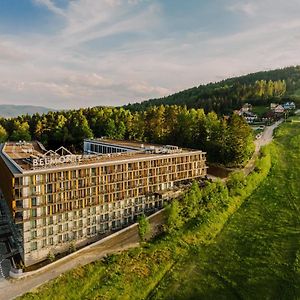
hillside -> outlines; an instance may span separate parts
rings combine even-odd
[[[0,117],[8,118],[12,117],[16,117],[21,115],[25,115],[27,114],[32,115],[36,113],[42,114],[51,111],[52,109],[40,106],[22,105],[15,105],[3,104],[5,105],[0,105]]]
[[[275,101],[280,101],[282,98],[291,99],[300,104],[300,65],[294,67],[290,67],[268,71],[264,71],[227,79],[216,83],[210,83],[206,85],[202,85],[185,90],[163,98],[153,99],[141,102],[126,105],[125,108],[135,111],[140,111],[152,106],[164,104],[165,105],[185,105],[189,108],[204,108],[207,112],[213,110],[219,114],[229,113],[234,109],[238,108],[246,101],[255,104],[263,105]]]
[[[299,124],[293,123],[284,123],[277,132],[275,141],[271,147],[272,167],[269,176],[247,200],[226,225],[220,235],[207,247],[199,246],[195,255],[188,256],[179,263],[163,279],[159,284],[151,299],[220,299],[219,295],[223,295],[223,299],[256,299],[258,294],[260,299],[299,299],[300,291],[300,270],[299,227],[299,215],[298,211],[300,191],[297,187],[297,180],[299,172],[300,128]]]

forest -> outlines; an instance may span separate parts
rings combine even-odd
[[[125,108],[135,111],[140,111],[152,106],[162,105],[185,105],[189,108],[202,108],[207,112],[214,111],[219,115],[226,114],[230,114],[233,110],[238,109],[246,102],[256,105],[267,105],[272,102],[289,101],[294,101],[300,105],[300,66],[296,66],[276,70],[259,72],[238,77],[228,79],[215,83],[211,83],[188,89],[163,98],[147,100],[140,103],[127,104]]]
[[[203,109],[189,109],[185,106],[170,105],[161,106],[150,107],[144,111],[133,112],[125,108],[98,107],[75,110],[52,112],[45,114],[26,115],[8,119],[0,118],[0,143],[7,140],[16,141],[23,140],[27,141],[34,140],[40,141],[49,149],[55,149],[62,145],[67,147],[74,152],[82,151],[83,138],[98,138],[103,136],[116,139],[124,139],[163,144],[170,144],[207,151],[209,161],[226,165],[240,165],[250,157],[254,149],[252,131],[243,118],[235,114],[230,117],[222,117],[213,112],[205,113]]]
[[[300,65],[276,70],[259,72],[229,79],[192,88],[161,99],[154,99],[121,107],[97,107],[74,110],[61,111],[42,114],[26,115],[8,119],[0,118],[0,142],[7,140],[40,140],[48,149],[55,149],[62,145],[64,145],[74,152],[82,151],[83,138],[98,138],[103,136],[116,139],[125,139],[162,144],[170,144],[203,150],[207,152],[209,162],[219,163],[229,166],[243,164],[251,155],[254,149],[252,133],[250,128],[243,119],[232,113],[234,109],[239,109],[246,101],[255,105],[267,105],[271,102],[281,102],[291,100],[300,106]]]

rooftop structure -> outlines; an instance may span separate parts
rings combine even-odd
[[[21,253],[24,264],[28,266],[45,259],[51,253],[60,253],[68,250],[71,243],[77,245],[83,245],[93,240],[99,239],[103,234],[119,229],[135,221],[138,215],[145,213],[149,214],[162,207],[164,202],[177,195],[180,190],[179,185],[184,182],[206,176],[205,153],[199,150],[183,149],[170,145],[164,146],[139,143],[128,141],[120,141],[103,139],[84,140],[84,154],[73,154],[62,146],[56,151],[48,151],[38,142],[20,142],[16,143],[8,142],[0,146],[0,187],[9,206],[14,221],[22,238],[23,253]]]

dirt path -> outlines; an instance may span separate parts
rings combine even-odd
[[[21,295],[57,277],[63,273],[79,266],[88,264],[101,258],[108,254],[114,253],[134,247],[138,246],[140,240],[138,233],[137,226],[133,226],[121,234],[110,236],[110,238],[106,239],[102,242],[101,241],[96,245],[92,245],[80,252],[68,257],[62,261],[52,265],[48,265],[46,269],[43,269],[31,276],[20,279],[0,280],[0,300],[9,300]],[[153,232],[157,231],[158,226],[164,222],[163,211],[161,211],[150,217],[150,222]]]

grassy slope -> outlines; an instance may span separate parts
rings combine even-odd
[[[300,192],[299,184],[300,163],[300,124],[286,124],[278,130],[276,142],[271,146],[272,156],[272,168],[268,177],[263,183],[252,195],[235,215],[217,238],[214,243],[206,247],[199,247],[197,255],[189,257],[174,269],[172,273],[163,280],[152,298],[157,299],[291,299],[300,298]]]

